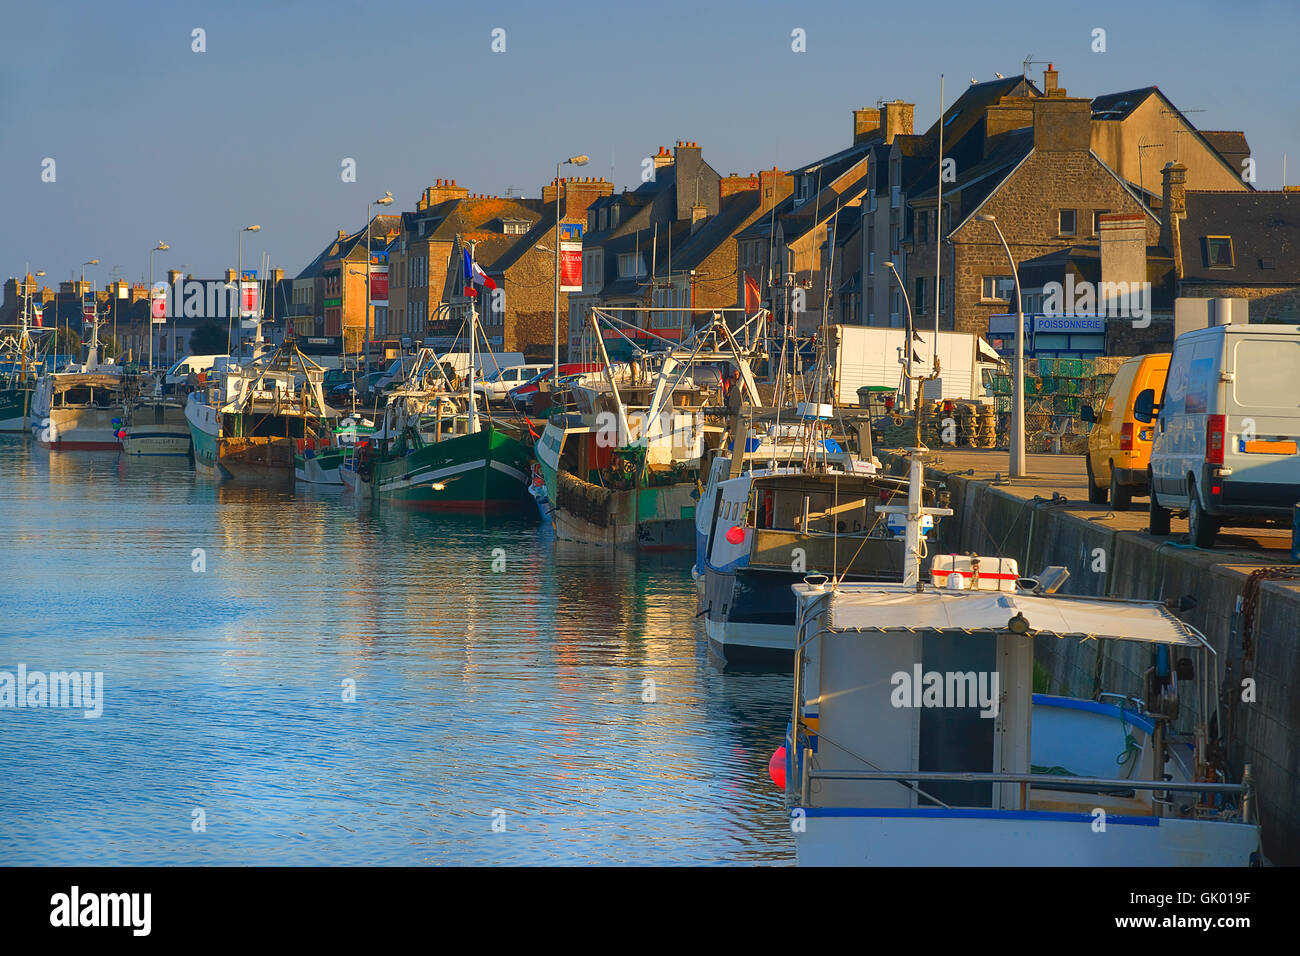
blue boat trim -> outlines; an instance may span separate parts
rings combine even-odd
[[[808,817],[861,817],[977,819],[1022,820],[1045,822],[1070,822],[1092,824],[1096,818],[1091,814],[1048,811],[1002,810],[982,808],[962,808],[920,807],[916,808],[798,808]],[[1107,813],[1106,824],[1159,827],[1161,818],[1150,816],[1136,816]]]
[[[1108,704],[1096,701],[1054,696],[1037,693],[1032,695],[1033,703],[1045,706],[1085,711],[1120,718],[1120,708],[1116,705]],[[1126,708],[1122,713],[1124,720],[1142,730],[1149,735],[1154,732],[1154,724],[1150,719]]]

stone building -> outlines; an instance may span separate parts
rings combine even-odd
[[[1186,189],[1187,169],[1180,164],[1171,163],[1162,170],[1163,206],[1165,210],[1158,244],[1170,256],[1178,296],[1201,298],[1247,298],[1250,322],[1300,323],[1300,190],[1293,188],[1277,191],[1210,191]]]
[[[359,352],[367,323],[367,259],[373,265],[380,264],[389,247],[399,234],[403,218],[393,215],[375,215],[369,225],[369,255],[367,255],[367,231],[365,227],[353,233],[342,230],[290,283],[288,316],[298,334],[342,338],[346,352]],[[392,307],[373,306],[373,296],[369,316],[372,342],[388,336],[386,316]]]

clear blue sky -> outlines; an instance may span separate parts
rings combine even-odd
[[[535,197],[561,157],[588,152],[594,162],[580,173],[613,176],[618,187],[638,183],[641,158],[680,139],[700,141],[706,159],[723,174],[802,164],[849,144],[852,109],[895,97],[915,102],[918,131],[935,119],[941,71],[949,103],[971,80],[1019,73],[1025,56],[1053,61],[1069,94],[1089,96],[1155,84],[1202,129],[1244,129],[1253,150],[1261,189],[1280,186],[1283,152],[1289,153],[1289,180],[1300,183],[1300,127],[1295,40],[1300,33],[1300,6],[1288,0],[1051,3],[1040,2],[874,4],[841,2],[715,4],[702,0],[552,4],[208,0],[108,4],[56,1],[10,5],[5,14],[5,55],[0,61],[0,178],[0,275],[18,275],[28,261],[55,282],[77,273],[83,260],[100,259],[86,274],[102,285],[114,272],[135,282],[145,278],[148,250],[161,238],[173,248],[154,258],[159,274],[174,266],[207,278],[234,264],[237,231],[251,222],[264,227],[244,243],[244,266],[256,266],[265,251],[292,276],[339,230],[363,226],[366,200],[392,190],[396,209],[412,209],[424,185],[451,177],[472,191],[502,195],[512,185]],[[341,161],[356,159],[357,183],[341,182]],[[791,30],[806,30],[807,52],[792,52]],[[1092,53],[1092,30],[1106,29],[1106,53]],[[41,182],[42,160],[55,159],[56,183]],[[206,30],[206,53],[191,52],[194,28]],[[505,29],[506,52],[492,52],[492,30]]]

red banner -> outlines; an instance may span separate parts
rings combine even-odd
[[[374,304],[383,305],[387,302],[389,295],[389,279],[388,266],[371,266],[371,299]]]
[[[560,245],[560,292],[582,292],[582,242],[562,241]]]
[[[163,285],[152,290],[151,301],[151,315],[153,324],[165,324],[167,313],[167,287]]]

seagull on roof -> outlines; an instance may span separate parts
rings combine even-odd
[[[996,72],[995,73],[995,77],[1000,80],[1001,79],[1005,78],[1003,74]]]
[[[973,77],[970,78],[970,83],[973,85],[977,83],[977,80]]]

